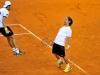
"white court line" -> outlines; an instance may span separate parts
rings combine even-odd
[[[20,26],[20,24],[5,24],[8,26]],[[14,34],[15,36],[20,35],[24,35],[29,34],[31,33],[21,33],[19,34]],[[4,36],[2,35],[0,35],[0,36]]]
[[[20,24],[19,23],[20,27],[21,27],[28,32],[34,36],[39,40],[45,44],[49,47],[51,48],[51,46],[49,45],[39,37],[35,34],[22,25]]]
[[[5,24],[8,26],[19,26],[19,24]]]
[[[35,34],[29,30],[21,24],[19,24],[21,27],[31,34],[35,37],[46,45],[50,48],[53,48],[49,45],[39,37]],[[87,75],[91,75],[88,73],[82,68],[78,65],[74,63],[74,62],[69,59],[68,59],[71,64],[72,64],[85,74]]]
[[[18,35],[27,35],[28,34],[29,35],[31,33],[22,33],[18,34],[13,34],[17,36]],[[2,35],[0,35],[0,36],[4,36]]]
[[[87,75],[91,75],[85,71],[85,70],[75,63],[69,59],[68,60],[69,62],[75,66],[80,70]]]

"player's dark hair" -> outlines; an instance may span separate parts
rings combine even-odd
[[[69,25],[70,27],[73,23],[73,21],[71,17],[68,17]]]

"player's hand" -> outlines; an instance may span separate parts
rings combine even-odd
[[[4,28],[6,33],[8,34],[10,32],[6,26],[5,28]]]
[[[70,47],[70,45],[67,45],[66,49],[69,49]]]

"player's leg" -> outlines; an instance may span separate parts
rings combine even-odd
[[[60,59],[59,55],[58,55],[54,53],[53,54],[56,58],[58,61]]]
[[[68,57],[64,56],[63,55],[63,59],[66,65],[64,71],[65,72],[70,72],[72,68],[70,64],[69,65]]]
[[[20,49],[18,48],[17,48],[15,40],[13,37],[14,36],[7,36],[7,38],[8,42],[14,53],[14,55],[18,56],[21,55],[22,55],[22,53]]]
[[[67,65],[69,63],[68,60],[68,58],[64,56],[63,59]]]
[[[57,64],[60,69],[61,67],[64,62],[63,58],[61,58],[62,54],[62,48],[64,47],[59,45],[55,43],[53,45],[53,50],[52,48],[53,51],[52,52],[55,56],[57,59]]]
[[[6,37],[11,48],[16,48],[16,44],[15,44],[13,36],[9,36],[7,37]]]
[[[59,66],[61,62],[60,60],[60,56],[58,54],[59,50],[58,52],[59,48],[58,45],[55,43],[54,43],[52,48],[52,52],[53,54],[56,58],[57,60],[57,64],[59,68],[61,66]]]
[[[58,63],[59,61],[59,67],[63,67],[62,66],[65,62],[64,58],[65,54],[64,46],[60,46],[59,44],[59,48],[58,52],[59,58]]]
[[[65,56],[65,47],[63,46],[59,46],[59,50],[60,62],[64,62],[63,63],[58,65],[63,66],[64,64],[65,68],[64,66],[64,72],[68,72],[71,71],[71,67],[68,61],[68,56],[66,59]]]
[[[57,54],[54,54],[54,56],[55,56],[57,60],[57,64],[58,68],[61,68],[61,65],[65,62],[61,60],[63,59]]]
[[[2,32],[1,32],[7,39],[9,44],[13,51],[15,55],[20,56],[18,55],[22,55],[22,53],[19,49],[19,48],[16,47],[16,45],[15,41],[13,37],[13,33],[11,29],[7,26],[7,27],[9,31],[9,33],[6,33],[4,28],[2,28]]]
[[[19,53],[19,51],[16,46],[15,41],[13,37],[14,36],[6,36],[7,39],[10,46],[13,50],[14,52]]]

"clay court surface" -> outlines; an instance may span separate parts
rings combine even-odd
[[[19,48],[20,47],[25,53],[25,55],[18,57],[14,56],[6,40],[6,38],[0,35],[0,75],[100,75],[100,1],[98,0],[11,0],[12,4],[12,6],[9,17],[7,23],[11,27],[15,34],[14,36],[16,39]],[[65,16],[70,16],[74,19],[74,23],[72,27],[73,31],[73,34],[71,42],[71,47],[68,51],[68,55],[73,68],[72,72],[66,73],[65,73],[61,70],[57,68],[56,64],[56,60],[54,56],[52,55],[50,46],[48,47],[51,42],[55,37],[58,30],[63,24]],[[4,0],[0,0],[0,7],[2,7]]]

